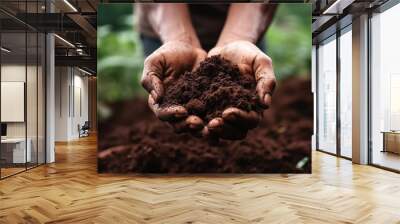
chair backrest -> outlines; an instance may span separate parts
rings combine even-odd
[[[82,128],[88,128],[86,129],[90,128],[90,124],[89,121],[85,121],[84,126],[83,124]]]

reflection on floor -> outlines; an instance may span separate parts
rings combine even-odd
[[[25,167],[21,168],[1,168],[1,177],[3,178],[11,175],[25,170]]]
[[[376,150],[373,154],[373,164],[375,164],[393,169],[398,170],[400,171],[400,155],[395,153],[387,152],[383,152]]]
[[[400,200],[394,200],[400,197],[400,175],[395,173],[369,166],[356,165],[347,160],[338,158],[321,152],[313,152],[312,162],[313,166],[313,174],[273,175],[140,175],[97,174],[96,159],[96,138],[90,137],[74,142],[56,145],[56,163],[42,166],[0,181],[0,223],[181,223],[360,223],[400,223]]]
[[[37,164],[35,163],[27,163],[25,168],[25,164],[19,164],[17,165],[13,164],[3,165],[0,172],[1,172],[1,178],[4,178],[11,175],[16,174],[18,173],[26,170],[26,166],[28,170],[29,169],[37,166]]]

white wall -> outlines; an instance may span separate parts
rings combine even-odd
[[[26,120],[22,122],[7,122],[7,137],[12,138],[25,138],[26,135],[29,140],[29,142],[32,153],[32,161],[35,162],[38,157],[40,163],[44,163],[44,150],[45,145],[44,138],[45,133],[44,128],[45,123],[44,118],[44,94],[45,90],[43,89],[44,85],[43,80],[44,75],[41,67],[29,65],[26,68],[25,64],[3,64],[1,67],[1,82],[24,82],[26,86],[26,106],[24,105],[22,109],[22,113],[26,113]],[[2,107],[1,110],[8,110],[11,108]],[[6,95],[1,97],[7,97]]]
[[[18,81],[25,82],[25,72],[26,74],[25,68],[26,70],[25,65],[20,65],[14,64],[16,65],[2,65],[1,68],[1,81]],[[25,123],[23,122],[14,122],[10,123],[7,123],[7,137],[25,137]],[[7,108],[1,108],[1,110],[5,110]]]
[[[69,112],[68,110],[69,106],[68,102],[69,98],[68,94],[69,90],[70,79],[69,72],[69,68],[65,67],[56,67],[55,70],[55,141],[68,141],[68,129],[69,127],[68,122]]]
[[[26,73],[26,69],[25,65],[11,64],[7,65],[1,65],[1,81],[5,82],[10,81],[26,82],[25,77]],[[7,122],[7,137],[25,137],[25,122]],[[37,99],[36,98],[36,89],[27,88],[27,98],[28,96],[27,102],[34,102],[33,98]],[[35,120],[36,124],[36,114],[28,113],[28,122]],[[36,75],[36,67],[28,66],[27,69],[29,75],[34,71]],[[36,85],[36,81],[31,84],[32,80],[29,80],[30,85]],[[28,125],[28,128],[34,126],[32,125]],[[31,105],[36,107],[36,103]],[[1,108],[1,110],[6,110],[6,108]],[[29,99],[30,96],[33,99]],[[36,130],[36,125],[35,128]]]
[[[78,125],[83,125],[85,121],[88,121],[88,78],[81,72],[78,69],[70,67],[56,67],[56,78],[55,109],[55,141],[68,141],[76,139],[79,137],[78,129]]]

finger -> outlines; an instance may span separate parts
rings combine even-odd
[[[162,81],[156,76],[152,74],[149,74],[142,79],[142,84],[144,88],[148,91],[156,102],[159,102],[162,96],[164,91]]]
[[[157,103],[163,95],[164,91],[163,86],[161,79],[163,70],[162,67],[162,61],[164,57],[160,56],[159,54],[155,52],[146,58],[144,65],[141,82],[143,87],[152,95],[154,100],[155,99]]]
[[[170,105],[172,106],[161,107],[158,113],[158,117],[160,120],[167,121],[173,121],[180,120],[186,117],[187,116],[187,112],[185,108],[183,106],[177,105]]]
[[[203,136],[210,139],[217,139],[220,134],[222,131],[223,119],[219,117],[217,118],[215,118],[209,121],[207,125],[202,129],[202,136]]]
[[[238,127],[247,129],[251,129],[255,128],[258,124],[260,120],[260,116],[257,112],[253,111],[248,112],[237,108],[232,107],[223,111],[222,116],[223,120],[228,122]]]
[[[189,129],[194,131],[198,131],[202,129],[204,125],[204,124],[201,118],[197,116],[193,115],[191,115],[187,117],[185,121]]]
[[[271,106],[272,102],[272,95],[275,85],[275,80],[269,80],[262,78],[257,82],[256,91],[259,98],[259,101],[262,107],[263,106],[264,108],[268,108]]]
[[[157,104],[152,96],[153,95],[149,95],[148,100],[148,105],[154,114],[158,117],[159,108],[159,104]]]
[[[204,126],[202,130],[201,131],[202,136],[208,138],[210,134],[210,133],[207,126]]]
[[[154,113],[160,120],[165,121],[176,121],[181,120],[186,117],[187,117],[187,111],[183,106],[177,105],[173,105],[162,107],[157,103],[155,101],[151,94],[148,101],[149,106]]]
[[[276,85],[276,81],[275,76],[272,65],[272,62],[270,58],[261,52],[256,58],[253,66],[255,73],[255,77],[257,82],[256,91],[259,97],[261,105],[267,108],[270,107],[272,98],[271,97]]]
[[[207,54],[204,50],[200,49],[196,49],[196,52],[198,56],[197,55],[196,60],[193,67],[192,71],[193,71],[199,67],[201,62],[204,61],[207,56]]]
[[[171,125],[176,133],[190,132],[192,134],[196,136],[201,136],[201,131],[203,128],[203,122],[199,117],[192,115],[181,121],[170,122]]]
[[[204,127],[201,132],[201,136],[206,139],[210,146],[211,145],[218,145],[219,143],[219,137],[215,135],[210,135],[210,133],[207,126],[204,126]]]
[[[222,127],[224,123],[223,119],[219,117],[218,117],[209,121],[209,123],[207,125],[208,134],[211,135],[219,135],[221,133],[222,129]]]

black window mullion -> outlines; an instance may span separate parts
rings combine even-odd
[[[340,55],[340,39],[341,33],[339,28],[338,27],[336,34],[336,154],[341,157],[341,116],[340,112],[341,92],[340,88],[341,76],[341,67],[340,60],[341,62]]]
[[[28,61],[28,27],[26,23],[25,28],[25,85],[24,92],[25,90],[24,96],[25,94],[24,105],[24,111],[25,129],[25,170],[27,170],[27,157],[28,159],[27,150],[28,146],[27,137],[27,123],[28,125],[27,118],[27,83]],[[25,21],[27,21],[27,0],[25,2]]]
[[[36,35],[36,60],[37,58],[36,65],[36,166],[40,165],[39,164],[39,33],[37,30]],[[38,15],[39,11],[39,1],[37,0],[36,3],[36,12]]]
[[[316,149],[319,150],[319,110],[319,52],[318,54],[319,48],[319,44],[317,44],[315,50],[315,64],[316,62],[315,70],[315,84],[316,88],[315,91],[316,109],[315,113],[316,125],[316,145]]]

